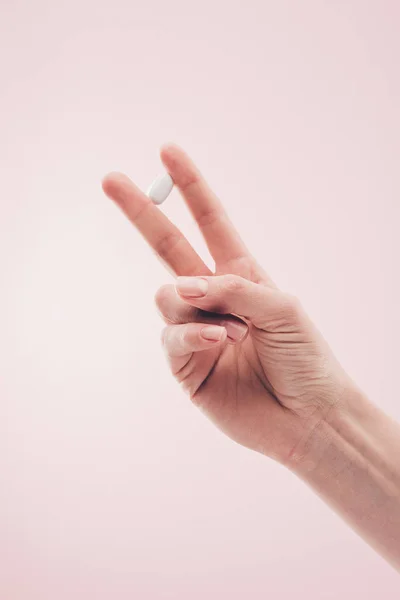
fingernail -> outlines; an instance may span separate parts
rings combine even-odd
[[[244,323],[237,321],[222,321],[221,323],[225,328],[227,332],[228,340],[236,342],[242,340],[245,336],[248,330],[248,326]]]
[[[199,298],[205,296],[208,290],[208,282],[206,279],[193,277],[178,277],[176,283],[176,291],[183,296],[195,298]]]
[[[201,332],[201,336],[205,339],[209,341],[217,341],[221,340],[224,332],[224,328],[219,326],[214,326],[210,325],[212,326],[207,326],[202,329]]]

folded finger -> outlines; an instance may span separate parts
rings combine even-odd
[[[222,276],[188,277],[181,277],[177,279],[175,287],[180,297],[192,306],[202,310],[225,314],[232,313],[239,315],[251,322],[257,327],[270,329],[282,323],[282,319],[287,318],[287,314],[297,310],[289,296],[276,289],[254,283],[236,275],[227,274]]]
[[[235,315],[227,314],[222,315],[217,313],[208,312],[190,305],[182,298],[177,294],[175,286],[170,284],[161,287],[158,291],[155,299],[157,307],[161,315],[168,324],[199,323],[203,323],[211,325],[217,325],[225,328],[227,332],[227,340],[231,343],[242,342],[248,333],[248,325],[242,320]]]

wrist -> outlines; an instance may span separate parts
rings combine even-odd
[[[400,454],[400,426],[377,407],[371,404],[365,396],[353,385],[347,392],[346,397],[323,418],[316,422],[302,442],[292,452],[286,465],[311,487],[369,543],[392,563],[395,568],[400,569],[400,468],[398,458]]]
[[[340,400],[321,418],[316,418],[301,441],[292,451],[286,465],[290,470],[316,487],[324,486],[326,482],[337,480],[345,473],[349,473],[355,469],[368,472],[376,477],[389,495],[397,495],[400,489],[400,480],[395,456],[390,449],[394,445],[400,450],[398,425],[394,422],[376,406],[372,404],[361,390],[351,381]]]

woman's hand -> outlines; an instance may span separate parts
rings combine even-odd
[[[161,337],[173,374],[183,385],[194,402],[229,436],[239,443],[268,455],[285,464],[299,461],[305,457],[309,436],[346,397],[345,391],[351,388],[352,383],[335,359],[326,343],[304,312],[297,299],[279,290],[250,254],[228,218],[222,206],[188,156],[179,147],[168,145],[161,150],[162,161],[185,199],[204,236],[215,263],[215,274],[211,272],[181,233],[153,203],[124,175],[112,173],[103,180],[103,191],[117,203],[142,234],[163,262],[178,278],[175,284],[162,287],[156,297],[158,307],[167,324]]]
[[[156,295],[157,304],[167,324],[162,339],[174,375],[185,386],[194,402],[228,435],[239,443],[268,455],[284,464],[305,481],[339,513],[369,543],[400,570],[400,426],[366,399],[335,359],[326,343],[304,312],[296,299],[280,291],[248,252],[217,199],[187,155],[177,146],[165,146],[161,152],[163,162],[185,199],[203,234],[216,265],[215,274],[210,271],[180,232],[152,202],[125,175],[111,174],[104,179],[103,189],[122,209],[143,235],[167,267],[178,277],[174,285],[163,286]]]

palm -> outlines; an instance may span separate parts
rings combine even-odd
[[[234,429],[232,437],[237,437],[237,426],[240,430],[245,429],[243,415],[244,410],[246,414],[246,422],[255,419],[261,401],[263,408],[269,407],[274,402],[274,398],[268,390],[269,384],[267,377],[263,371],[257,346],[257,342],[252,336],[248,336],[240,345],[226,345],[219,351],[211,350],[203,352],[193,359],[213,364],[208,376],[203,379],[198,379],[198,373],[204,370],[198,369],[193,371],[193,380],[186,383],[194,401],[203,407],[207,407],[213,414],[213,418],[221,424],[225,423],[228,429]],[[252,259],[244,259],[220,266],[216,265],[215,274],[220,275],[232,273],[249,279],[253,281],[261,281],[265,280],[265,275]]]
[[[216,424],[230,437],[247,446],[254,446],[256,440],[265,430],[266,423],[272,426],[274,420],[279,417],[281,412],[272,394],[268,391],[266,383],[257,375],[257,354],[253,341],[249,337],[239,346],[226,345],[218,357],[213,357],[215,364],[209,377],[204,380],[193,397],[194,402],[202,407]]]

